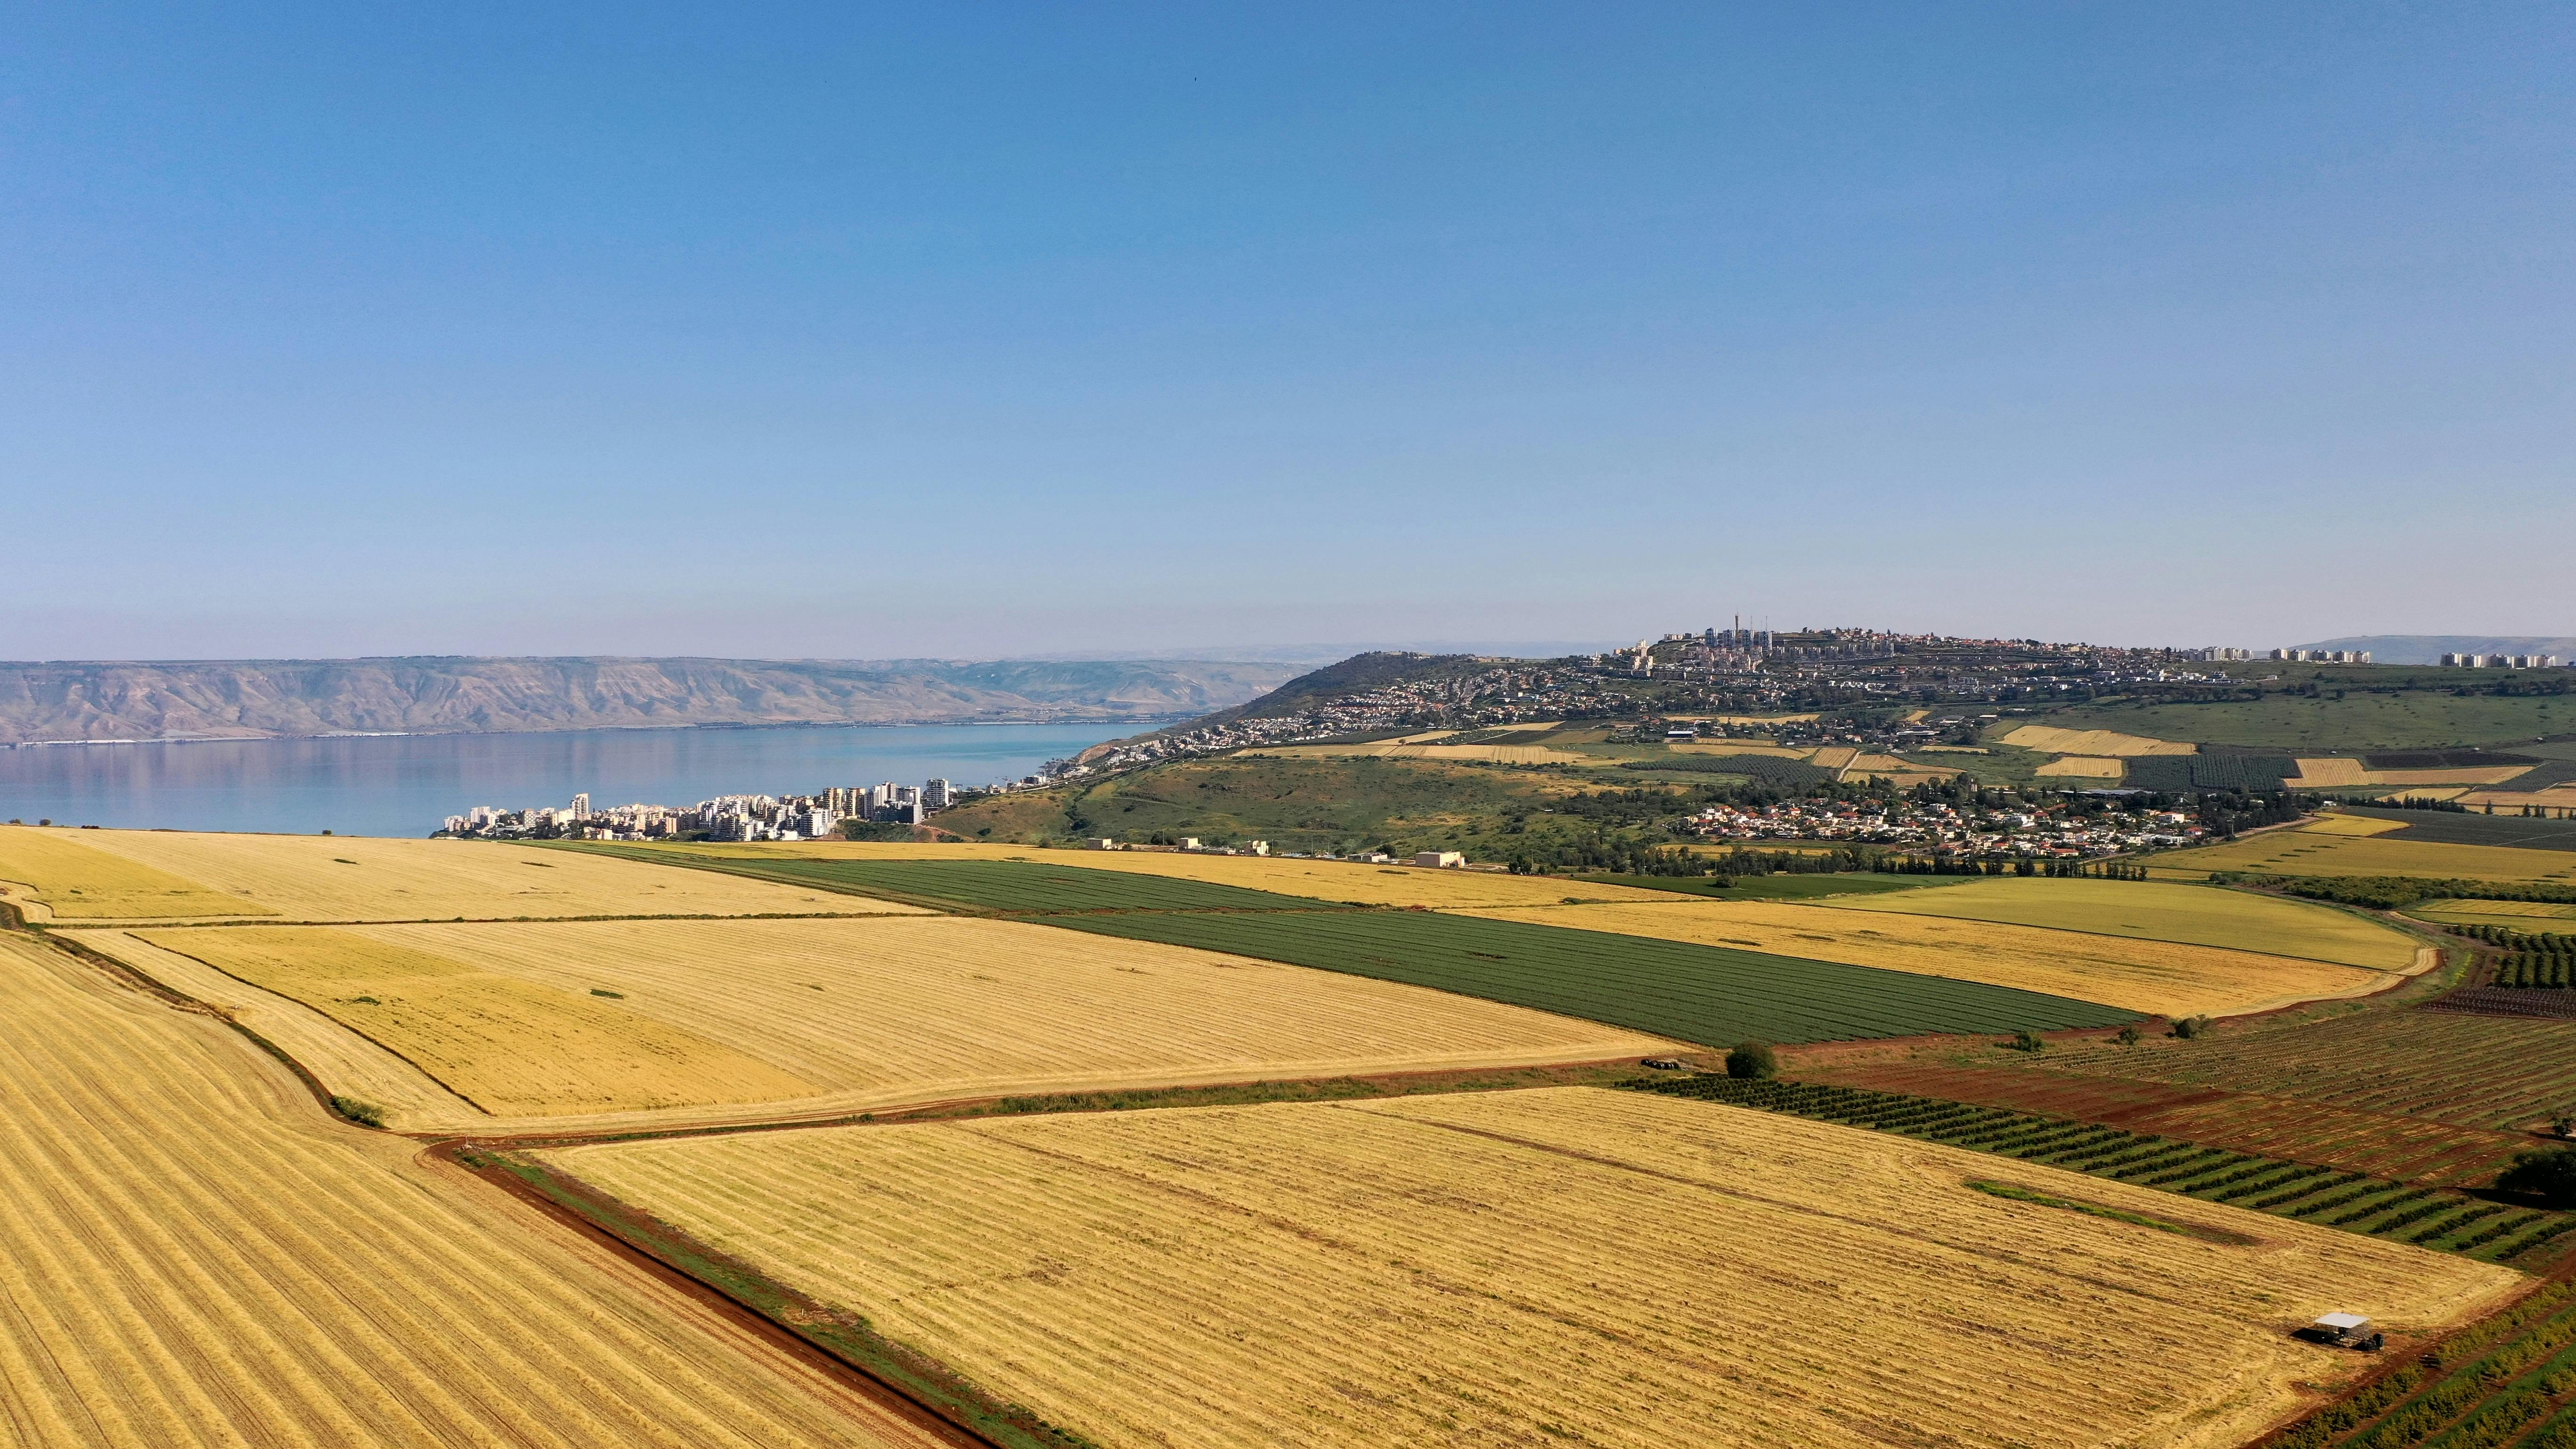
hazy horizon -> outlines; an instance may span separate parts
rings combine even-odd
[[[1371,638],[1581,640],[1727,621],[1864,624],[1957,635],[2256,645],[2388,633],[2576,634],[2568,592],[2548,564],[2448,567],[2452,550],[2570,534],[2576,13],[2512,2],[2428,10],[2274,7],[1308,7],[1274,16],[1187,8],[548,13],[52,9],[23,17],[8,70],[1,482],[19,540],[0,576],[0,656],[47,659],[619,654],[778,658],[1099,656]]]

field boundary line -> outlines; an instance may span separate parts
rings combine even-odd
[[[238,1020],[229,1008],[203,1001],[171,987],[144,970],[75,940],[62,938],[52,931],[40,929],[28,932],[46,944],[125,987],[179,1012],[209,1017],[232,1029],[286,1068],[332,1120],[367,1130],[382,1131],[347,1116],[337,1105],[339,1098],[301,1061],[261,1033]]]
[[[269,989],[252,982],[205,959],[159,941],[145,941],[146,944],[193,962],[246,988],[266,994],[319,1013],[339,1029],[384,1051],[410,1067],[486,1116],[498,1116],[444,1077],[430,1070],[396,1047],[326,1011]],[[298,1062],[295,1069],[312,1081],[312,1074]],[[254,1034],[254,1039],[260,1040],[272,1052],[279,1051]],[[324,1094],[326,1107],[330,1105],[330,1094]],[[238,1029],[249,1030],[234,1023]],[[225,1019],[231,1021],[228,1013]]]
[[[761,1326],[772,1341],[784,1338],[863,1383],[963,1449],[1064,1449],[1093,1441],[1047,1422],[1023,1406],[1001,1402],[933,1356],[878,1334],[863,1315],[818,1300],[562,1169],[511,1153],[481,1151],[458,1141],[430,1147],[427,1153],[493,1185],[548,1217],[604,1240],[668,1278],[687,1284],[701,1300],[723,1305]]]

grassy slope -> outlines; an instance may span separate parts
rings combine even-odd
[[[2042,723],[2070,729],[2105,729],[2166,739],[2306,751],[2493,746],[2576,729],[2576,697],[2459,697],[2430,689],[2378,694],[2348,690],[2342,699],[2271,693],[2258,702],[2086,706],[2048,714]]]
[[[1011,841],[1103,835],[1135,840],[1162,833],[1218,840],[1268,839],[1276,849],[1314,850],[1390,842],[1402,849],[1463,849],[1489,857],[1502,852],[1506,819],[1586,786],[1563,776],[1452,764],[1380,759],[1211,759],[1167,764],[1089,786],[1009,796],[944,812],[935,820],[940,830],[971,840]]]
[[[1995,1032],[2120,1024],[2136,1014],[2098,1004],[1963,981],[1626,935],[1413,911],[1240,914],[1140,913],[1047,917],[1046,923],[1108,935],[1158,941],[1427,986],[1718,1046],[1750,1038],[1791,1042],[1942,1032]]]
[[[1941,890],[1835,902],[1846,909],[1875,910],[2052,928],[2132,938],[2221,947],[2387,970],[2403,969],[2412,963],[2417,942],[2401,933],[2348,912],[2315,904],[2197,885],[2075,879],[1987,878]]]

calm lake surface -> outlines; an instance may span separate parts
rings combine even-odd
[[[1154,727],[1132,724],[614,730],[511,734],[393,736],[0,748],[0,818],[110,827],[424,837],[473,805],[561,805],[583,791],[599,806],[640,802],[686,806],[722,794],[809,794],[835,785],[916,784],[937,776],[967,787],[1014,779],[1096,743]]]

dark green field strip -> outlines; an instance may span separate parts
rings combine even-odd
[[[1106,910],[1193,910],[1306,911],[1340,909],[1340,903],[1188,879],[1032,861],[994,860],[866,860],[731,857],[652,847],[616,848],[585,844],[576,848],[668,865],[715,871],[779,883],[919,904],[980,911],[1027,912]]]
[[[2070,1119],[1870,1089],[1696,1075],[1631,1082],[1632,1088],[1868,1128],[2010,1157],[2488,1261],[2547,1258],[2576,1226],[2576,1215],[2523,1208],[2442,1189],[2420,1188],[2330,1168],[2259,1156]]]
[[[2576,852],[2576,821],[2525,817],[2509,813],[2492,814],[2347,806],[2346,813],[2368,818],[2403,822],[2406,828],[2377,838],[2417,842],[2476,845]],[[2494,789],[2517,790],[2525,788],[2518,780]]]
[[[2137,1014],[2100,1004],[1972,982],[1619,934],[1409,910],[1250,914],[1188,913],[1049,916],[1044,923],[1131,939],[1150,940],[1425,986],[1612,1024],[1717,1047],[1754,1038],[1785,1043],[1938,1033],[1986,1033],[2110,1026],[2140,1019]]]

